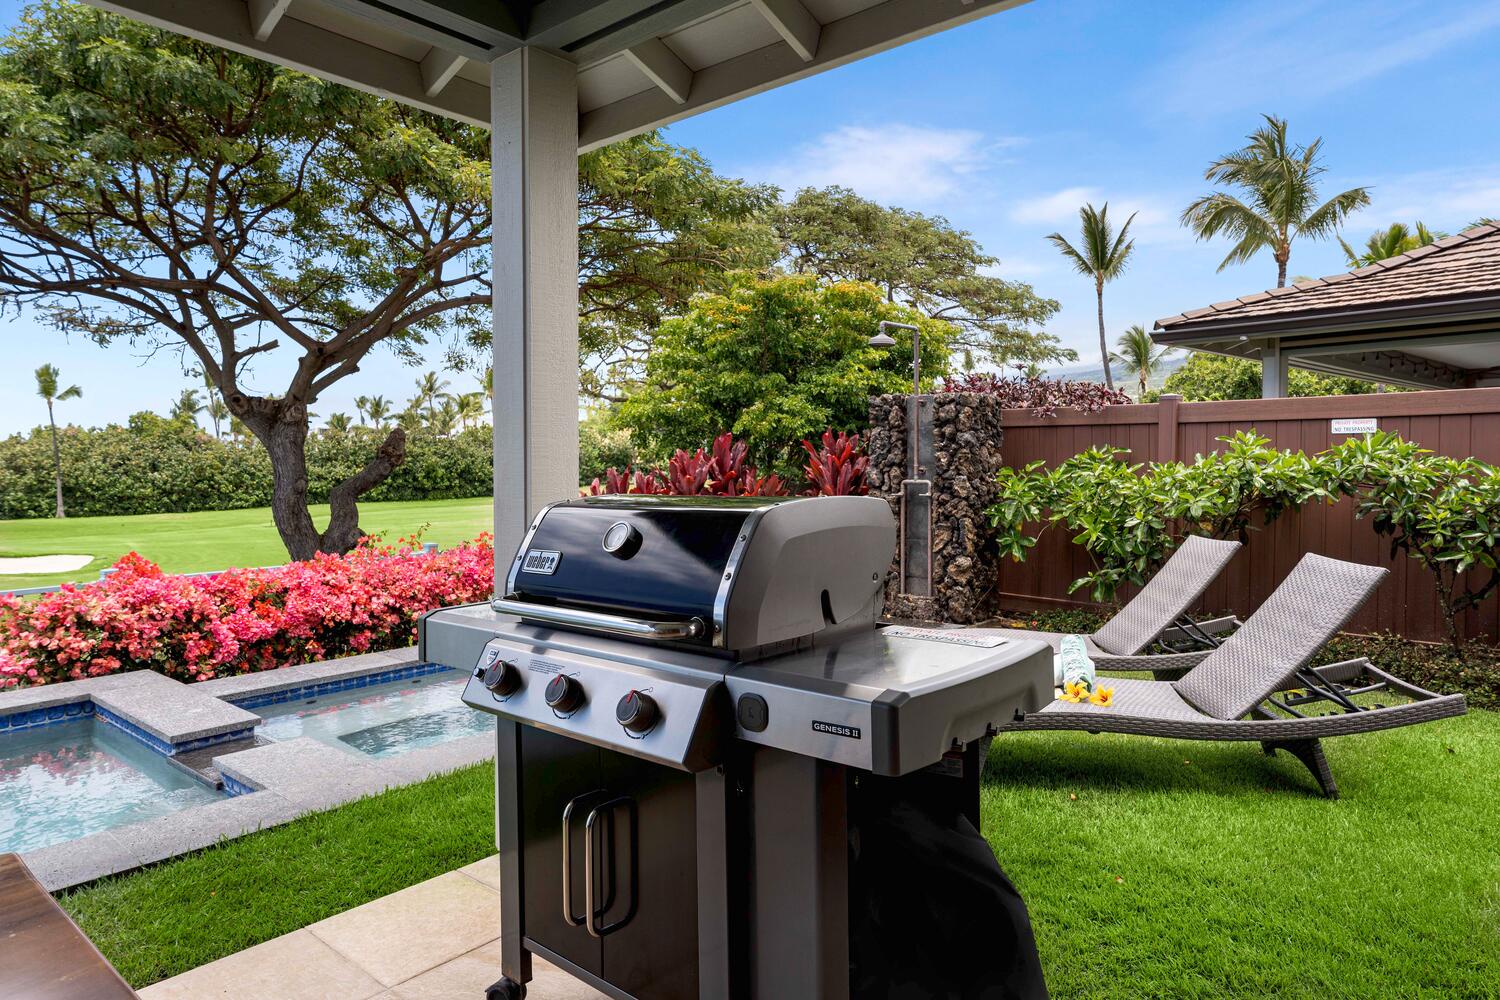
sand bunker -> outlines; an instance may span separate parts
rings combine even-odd
[[[0,557],[0,575],[36,574],[70,572],[80,569],[89,564],[95,558],[90,555],[57,554],[25,557]]]

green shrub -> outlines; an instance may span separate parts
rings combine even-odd
[[[271,474],[269,459],[259,442],[220,441],[188,424],[147,414],[133,417],[128,426],[111,425],[102,429],[62,428],[59,434],[66,506],[74,516],[117,515],[240,509],[270,504]],[[365,497],[370,500],[451,499],[490,495],[492,488],[492,451],[488,429],[474,429],[446,439],[420,430],[408,435],[407,461]],[[48,434],[40,427],[29,434],[0,439],[0,520],[51,516],[54,510],[52,461]],[[309,501],[324,503],[332,486],[358,470],[378,446],[378,434],[358,427],[347,434],[317,434],[308,441]]]
[[[1152,392],[1143,402],[1154,401],[1160,393],[1173,393],[1181,395],[1185,401],[1260,399],[1262,392],[1260,363],[1204,352],[1193,352],[1181,367],[1169,374],[1159,392]],[[1288,370],[1287,396],[1294,397],[1361,395],[1373,393],[1377,390],[1374,383],[1346,377],[1328,376],[1293,367]]]
[[[627,428],[615,426],[609,410],[592,410],[579,423],[579,483],[584,484],[605,478],[608,468],[625,469],[639,463],[631,433]]]
[[[1267,439],[1247,431],[1220,439],[1227,445],[1224,451],[1197,456],[1193,462],[1129,464],[1121,459],[1129,450],[1097,445],[1047,471],[1037,461],[1022,469],[1002,469],[998,475],[998,500],[989,510],[1001,554],[1021,562],[1047,526],[1061,523],[1090,555],[1095,569],[1071,584],[1070,593],[1087,585],[1096,601],[1110,601],[1123,583],[1141,584],[1165,561],[1184,534],[1244,539],[1253,521],[1269,523],[1287,509],[1329,495],[1316,463],[1300,453],[1272,449]],[[1028,529],[1040,521],[1036,534]]]

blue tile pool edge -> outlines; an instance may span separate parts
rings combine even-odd
[[[420,663],[290,688],[236,698],[225,698],[229,703],[241,709],[252,711],[256,708],[388,683],[447,672],[454,672],[453,668],[434,663]]]
[[[221,770],[220,775],[224,793],[229,797],[235,797],[252,794],[260,790],[257,786],[251,785],[240,781]]]
[[[44,727],[91,718],[101,721],[121,731],[159,754],[169,757],[199,749],[250,737],[253,733],[253,727],[172,743],[165,741],[114,713],[97,705],[91,700],[82,700],[44,708],[25,710],[0,717],[0,734],[11,732],[31,732]]]
[[[82,698],[80,700],[41,708],[24,709],[5,715],[0,715],[0,733],[33,730],[47,726],[75,721],[95,715],[95,705],[90,699]]]

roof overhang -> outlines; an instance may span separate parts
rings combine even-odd
[[[1027,0],[88,0],[95,6],[472,124],[488,127],[490,116],[489,62],[521,46],[537,46],[578,64],[580,150],[592,149],[1021,4]]]
[[[1158,344],[1259,361],[1265,348],[1274,343],[1293,366],[1319,372],[1426,389],[1467,387],[1500,384],[1500,295],[1342,310],[1323,314],[1297,313],[1266,317],[1208,317],[1177,324],[1151,334]]]

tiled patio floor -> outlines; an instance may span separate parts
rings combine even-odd
[[[484,988],[499,978],[499,857],[491,857],[140,990],[143,1000],[477,1000],[482,1000]],[[528,1000],[604,1000],[603,996],[541,960],[534,960],[534,978],[528,989]]]

